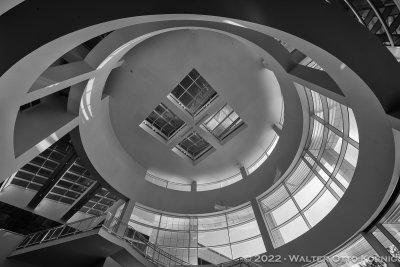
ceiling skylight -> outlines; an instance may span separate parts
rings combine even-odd
[[[147,116],[139,126],[161,142],[171,147],[174,152],[183,158],[188,160],[195,165],[216,150],[210,143],[214,143],[213,136],[223,145],[242,129],[246,128],[246,125],[236,112],[228,104],[224,104],[213,101],[218,97],[217,93],[199,73],[196,69],[192,69],[175,88],[166,96],[172,103],[178,107],[177,109],[168,102],[165,104],[161,103]]]
[[[210,144],[197,133],[193,131],[187,135],[173,150],[175,152],[181,155],[183,154],[185,156],[191,160],[192,160],[194,164],[198,160],[199,160],[209,152],[211,153],[214,149]]]
[[[143,122],[141,125],[142,127],[145,126],[149,129],[156,133],[163,139],[168,142],[185,124],[184,122],[163,104],[162,103],[157,106]]]
[[[183,109],[193,117],[197,115],[207,106],[218,96],[216,92],[202,76],[194,69],[175,87],[175,88],[168,96],[173,102]]]
[[[227,104],[218,111],[205,120],[206,121],[202,124],[202,128],[205,129],[211,133],[220,141],[221,141],[240,128],[240,127],[245,125],[243,121],[231,107]]]

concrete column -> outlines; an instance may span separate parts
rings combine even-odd
[[[389,259],[392,257],[391,255],[386,249],[372,233],[361,233],[361,234],[376,252],[379,256],[383,257],[383,259]],[[400,267],[400,264],[397,262],[385,261],[388,267]]]
[[[191,192],[197,192],[197,182],[195,181],[193,181],[191,185]]]
[[[274,247],[268,231],[266,223],[260,207],[257,200],[252,198],[251,203],[254,213],[260,232],[265,246],[267,252],[269,251],[273,251]]]
[[[377,224],[377,227],[388,240],[399,250],[400,250],[400,243],[386,228],[381,224]]]
[[[126,202],[123,212],[122,212],[118,221],[117,232],[118,235],[122,236],[124,235],[132,213],[136,202],[132,200],[130,200]]]
[[[246,169],[242,166],[241,165],[240,170],[241,174],[243,179],[247,179],[248,177],[248,175]]]

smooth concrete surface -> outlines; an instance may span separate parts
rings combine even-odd
[[[199,184],[223,180],[238,173],[240,165],[248,167],[255,162],[271,143],[275,135],[271,126],[280,120],[282,105],[282,99],[278,81],[272,72],[262,68],[260,55],[250,47],[226,35],[213,31],[198,29],[184,29],[164,33],[147,39],[130,50],[124,57],[124,65],[112,72],[107,81],[104,91],[110,98],[110,120],[119,141],[132,158],[156,176],[169,181],[190,184],[194,180]],[[172,152],[172,145],[161,142],[145,131],[139,126],[160,102],[164,104],[186,123],[187,127],[175,136],[178,140],[172,142],[177,143],[191,126],[217,150],[195,165]],[[166,97],[194,67],[218,94],[218,99],[212,103],[195,120],[179,109]],[[205,116],[207,118],[227,104],[229,105],[248,126],[224,144],[219,143],[214,137],[200,127],[196,127],[200,118]]]

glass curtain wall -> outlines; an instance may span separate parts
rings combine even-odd
[[[309,123],[309,133],[305,148],[297,164],[290,174],[278,185],[261,198],[260,202],[274,246],[278,247],[291,241],[309,230],[325,217],[334,207],[343,195],[350,183],[357,163],[358,155],[358,130],[354,115],[351,109],[303,86],[295,83],[296,88],[305,92],[309,105],[310,118]]]
[[[265,248],[260,233],[254,214],[252,207],[248,204],[239,208],[211,215],[177,215],[167,214],[160,211],[154,211],[140,205],[136,205],[130,219],[129,225],[137,231],[145,235],[148,239],[166,252],[191,264],[197,265],[200,262],[208,262],[213,264],[217,264],[229,261],[241,257],[253,256],[265,252]],[[148,255],[160,261],[164,260],[158,253],[151,250],[146,250]]]
[[[326,261],[311,264],[307,266],[317,267],[321,266],[334,267],[385,267],[389,265],[388,262],[390,262],[392,266],[399,266],[395,264],[400,263],[400,207],[399,202],[400,198],[398,198],[395,205],[389,210],[388,214],[384,215],[380,222],[374,226],[369,231],[358,235],[342,248],[327,256],[326,259],[329,265],[326,265]],[[369,240],[363,237],[365,235],[369,235]]]

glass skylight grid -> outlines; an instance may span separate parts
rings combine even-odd
[[[176,146],[178,149],[191,159],[195,160],[213,147],[204,139],[197,133],[193,131]]]
[[[47,180],[65,157],[70,146],[68,144],[61,142],[57,142],[44,151],[16,172],[10,183],[11,184],[37,191],[44,185]]]
[[[151,128],[153,130],[165,140],[167,141],[184,126],[184,122],[163,104],[161,103],[156,107],[154,111],[151,112],[149,116],[145,119],[144,124]]]
[[[209,117],[202,125],[204,128],[214,135],[217,139],[221,141],[228,136],[242,125],[245,123],[228,104],[227,104],[214,114]]]
[[[72,204],[93,185],[95,181],[91,177],[89,172],[80,164],[80,160],[76,159],[69,169],[65,172],[61,178],[51,190],[47,195],[46,198],[61,202],[65,204],[71,205]]]
[[[217,96],[216,92],[202,76],[194,69],[193,69],[178,85],[169,95],[192,116],[194,117]]]
[[[111,193],[105,188],[101,188],[101,190],[94,195],[80,210],[80,212],[87,213],[97,216],[102,214],[108,210],[118,199],[118,197]]]

